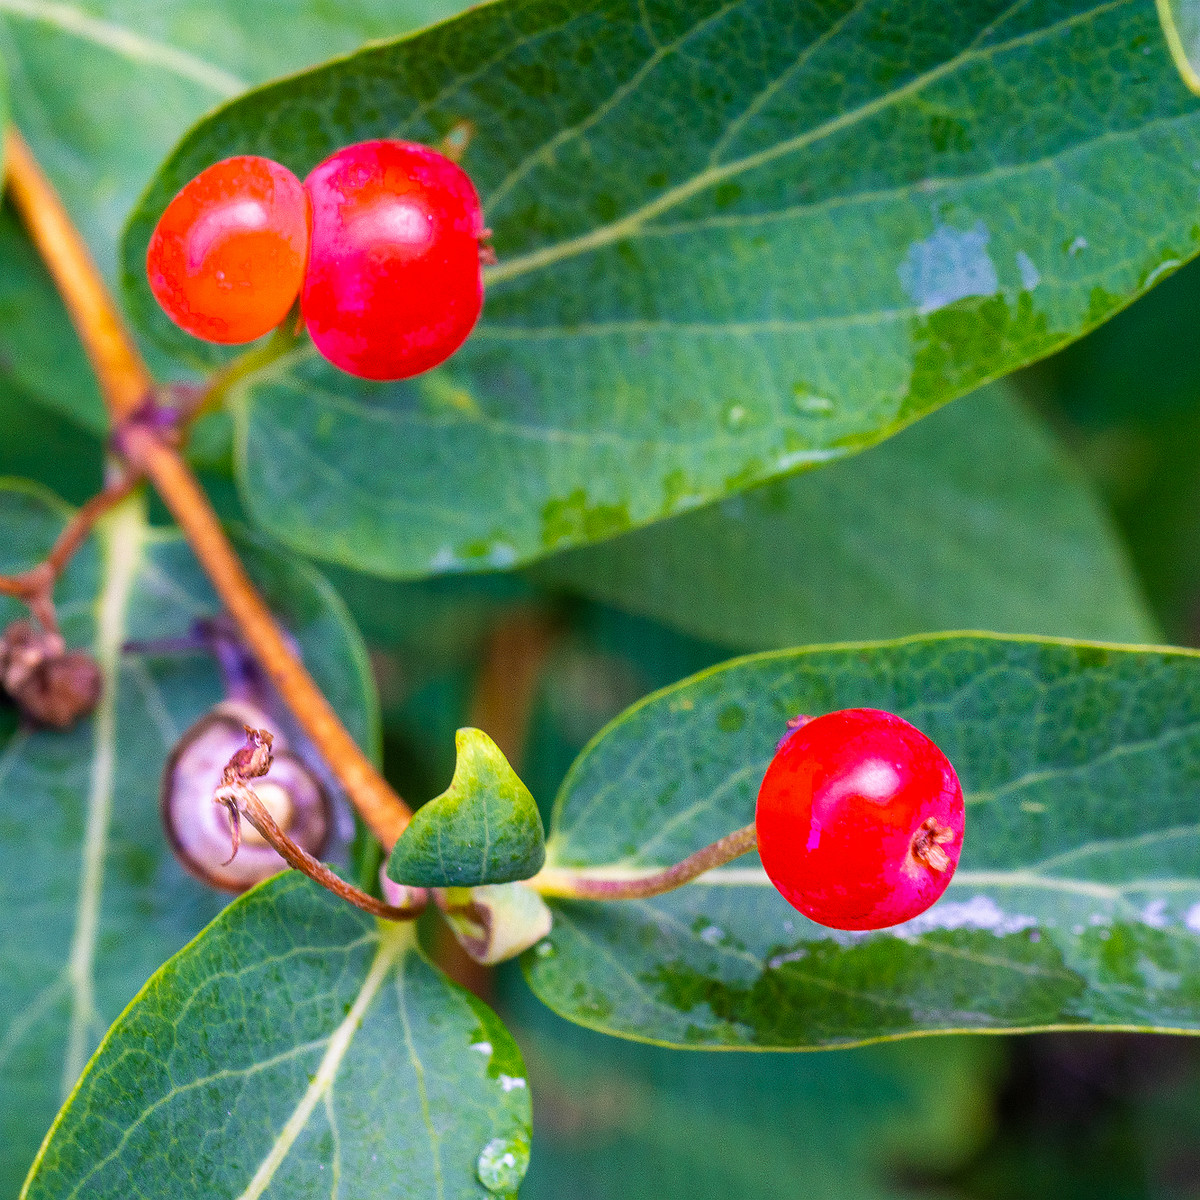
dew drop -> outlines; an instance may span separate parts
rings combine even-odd
[[[477,1178],[492,1193],[507,1194],[515,1193],[528,1168],[530,1152],[528,1140],[523,1138],[494,1138],[485,1145],[477,1160]]]
[[[988,250],[991,235],[983,222],[977,222],[971,229],[963,230],[940,223],[929,238],[912,243],[898,269],[901,284],[922,315],[927,315],[957,301],[972,297],[991,296],[999,290],[998,274]]]
[[[1017,251],[1016,260],[1024,290],[1033,291],[1040,283],[1041,275],[1032,259],[1025,251]]]
[[[732,404],[725,411],[724,418],[727,425],[730,429],[737,429],[744,423],[747,417],[747,411],[745,407],[739,404]]]
[[[835,406],[832,400],[822,396],[801,392],[796,392],[794,403],[797,409],[802,412],[823,414],[832,412]]]

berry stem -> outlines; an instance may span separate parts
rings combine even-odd
[[[526,883],[543,895],[563,898],[601,900],[642,899],[672,891],[713,869],[755,849],[757,845],[756,824],[752,823],[727,835],[668,868],[644,870],[607,867],[587,869],[546,868]]]
[[[374,834],[390,848],[411,817],[410,811],[355,743],[279,631],[270,612],[251,584],[202,489],[176,449],[167,440],[171,433],[137,417],[152,408],[157,386],[139,353],[77,229],[21,136],[9,125],[6,148],[6,182],[25,227],[51,273],[98,378],[115,432],[114,439],[132,474],[148,476],[180,526],[222,600],[240,628],[245,641]]]
[[[231,393],[246,377],[265,368],[280,358],[296,349],[300,342],[296,316],[289,315],[264,343],[250,348],[236,357],[226,366],[213,374],[201,390],[193,411],[188,414],[189,420],[221,409]],[[298,315],[298,307],[292,311]]]
[[[344,880],[323,863],[294,842],[278,825],[250,785],[241,785],[239,801],[240,812],[258,831],[269,845],[294,868],[300,871],[331,892],[362,910],[378,917],[396,921],[413,919],[424,911],[427,895],[411,906],[399,907],[386,904]]]

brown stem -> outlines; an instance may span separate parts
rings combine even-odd
[[[253,653],[313,744],[343,786],[370,828],[385,846],[390,848],[408,823],[411,813],[350,736],[321,692],[283,638],[269,609],[255,590],[222,529],[210,502],[177,451],[164,443],[148,429],[135,423],[123,430],[122,445],[131,465],[150,477]]]
[[[35,567],[15,576],[0,576],[0,593],[12,596],[24,602],[47,632],[57,632],[57,622],[52,599],[53,589],[59,577],[100,518],[127,497],[139,481],[138,477],[130,475],[109,485],[78,510],[59,536],[45,559]]]
[[[282,638],[270,613],[245,574],[206,497],[180,455],[137,418],[156,388],[82,239],[22,138],[10,125],[6,146],[7,182],[24,224],[51,272],[99,380],[121,450],[133,472],[148,475],[188,539],[255,656],[376,836],[390,848],[412,814],[351,738],[316,685]]]
[[[566,898],[604,900],[633,899],[647,898],[674,890],[707,872],[755,849],[757,845],[755,825],[751,823],[707,846],[668,868],[636,874],[619,873],[612,869],[597,868],[590,873],[587,869],[547,868],[528,881],[528,885],[544,895]]]
[[[140,476],[128,475],[107,486],[80,508],[56,540],[44,563],[57,580],[75,553],[86,539],[95,524],[103,515],[122,502],[140,482]]]
[[[10,125],[7,133],[5,155],[8,188],[26,229],[51,273],[96,374],[114,425],[134,413],[154,391],[154,381],[138,352],[84,242],[55,191],[19,133]]]
[[[413,919],[424,910],[427,900],[427,893],[411,906],[400,907],[388,905],[345,881],[324,864],[295,843],[279,826],[249,785],[243,785],[240,797],[240,808],[242,813],[272,847],[294,868],[299,870],[336,895],[362,910],[379,917],[396,921]]]
[[[560,631],[558,622],[544,611],[523,609],[504,617],[489,634],[472,693],[467,723],[488,733],[513,766],[519,771],[528,736],[533,710],[544,667]]]

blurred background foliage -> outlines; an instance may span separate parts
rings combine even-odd
[[[340,570],[327,571],[367,637],[383,702],[386,773],[413,803],[444,789],[453,770],[453,730],[468,721],[508,723],[509,749],[534,793],[547,808],[572,758],[604,723],[643,694],[740,651],[854,636],[886,636],[950,626],[953,613],[978,614],[976,624],[1008,631],[1200,643],[1200,261],[1178,272],[1104,327],[1013,379],[1007,394],[969,397],[861,457],[586,551],[560,556],[529,572],[397,584]],[[534,1001],[514,966],[488,976],[461,972],[495,1002],[520,1039],[533,1077],[536,1141],[526,1200],[663,1200],[928,1197],[1177,1200],[1200,1196],[1200,1044],[1187,1038],[1085,1034],[1010,1038],[926,1038],[859,1050],[796,1055],[690,1054],[615,1041],[563,1023]],[[98,398],[55,296],[8,208],[0,216],[0,345],[0,475],[30,476],[79,504],[100,486],[104,444]],[[224,516],[242,515],[231,475],[228,425],[218,416],[198,429],[191,456]],[[1037,505],[1022,517],[1002,505],[1005,478],[1028,494],[1030,458],[1038,462]],[[488,689],[525,671],[529,704],[502,712]],[[958,445],[970,469],[922,471],[911,464]],[[999,422],[1023,445],[1020,454],[1001,438],[973,447],[970,439]],[[762,558],[739,549],[738,531],[756,520]],[[887,513],[924,513],[898,544]],[[970,581],[961,597],[927,585],[938,574]],[[703,545],[720,545],[691,580],[685,562]],[[7,353],[6,335],[38,347],[37,361]],[[855,541],[829,535],[834,518],[857,523]],[[772,590],[770,568],[779,563],[791,593]],[[96,219],[115,230],[119,220],[105,209]],[[970,490],[983,479],[995,504]]]

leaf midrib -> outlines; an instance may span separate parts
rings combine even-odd
[[[379,947],[352,1006],[329,1040],[325,1054],[308,1087],[238,1200],[259,1200],[269,1185],[317,1106],[331,1089],[346,1055],[367,1011],[396,962],[412,946],[413,932],[407,923],[381,925]]]
[[[245,82],[219,67],[173,46],[149,39],[121,25],[95,17],[69,4],[44,0],[0,0],[0,16],[7,15],[49,25],[64,33],[113,52],[131,61],[142,62],[198,84],[224,98],[232,98],[248,88]]]
[[[63,1065],[62,1096],[67,1097],[87,1062],[89,1030],[97,1017],[94,973],[107,844],[116,775],[116,717],[121,649],[126,636],[128,611],[143,555],[145,531],[147,527],[145,498],[136,494],[125,500],[98,529],[104,570],[96,607],[95,659],[105,683],[93,717],[93,753],[90,776],[75,927],[66,970],[71,988],[71,1013]]]

